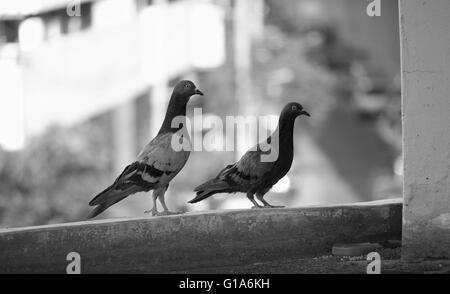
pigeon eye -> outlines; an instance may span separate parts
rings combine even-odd
[[[297,110],[297,106],[292,106],[292,110],[295,111]]]

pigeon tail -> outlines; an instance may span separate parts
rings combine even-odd
[[[90,206],[95,206],[107,201],[110,201],[117,198],[116,196],[125,196],[126,193],[128,193],[126,196],[130,195],[129,191],[134,187],[132,186],[127,189],[116,190],[117,186],[119,186],[122,178],[127,175],[137,170],[139,166],[139,162],[134,162],[126,167],[123,171],[117,178],[112,185],[111,185],[95,196],[89,203]]]
[[[104,211],[111,206],[127,197],[128,196],[123,196],[122,198],[116,199],[112,201],[110,201],[104,202],[95,207],[88,215],[86,218],[89,219],[96,217]]]
[[[124,199],[130,195],[142,190],[139,187],[135,186],[130,187],[124,190],[115,190],[114,184],[100,193],[92,199],[89,203],[90,206],[96,206],[87,217],[89,219],[94,217],[101,213],[109,207],[120,201]]]
[[[111,194],[114,184],[105,189],[94,197],[89,203],[90,206],[93,206],[98,205],[107,200],[106,198]]]
[[[228,192],[230,192],[230,185],[226,182],[220,179],[214,178],[199,186],[194,189],[195,192],[197,192],[197,196],[193,199],[187,202],[190,203],[195,203],[205,199],[217,193]]]
[[[210,197],[211,196],[215,194],[221,192],[219,191],[199,191],[198,193],[197,191],[197,196],[193,199],[187,202],[192,204],[195,203],[196,203]]]

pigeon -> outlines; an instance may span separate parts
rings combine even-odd
[[[170,212],[165,203],[165,194],[170,182],[180,171],[186,163],[190,154],[189,150],[173,148],[172,143],[172,137],[183,128],[183,123],[177,125],[177,127],[172,126],[173,118],[185,117],[186,113],[186,106],[191,96],[204,94],[196,87],[192,81],[187,80],[183,80],[176,85],[171,96],[163,123],[156,137],[148,143],[138,155],[136,161],[125,167],[123,171],[117,178],[114,183],[96,196],[89,203],[90,206],[96,206],[90,213],[87,218],[92,218],[98,215],[114,204],[137,192],[147,192],[153,189],[153,208],[145,213],[151,212],[153,216],[158,215],[163,215],[176,214],[176,212]],[[163,212],[158,212],[156,201],[158,198],[164,210]],[[182,133],[186,135],[185,140],[189,140],[188,134]]]
[[[293,133],[295,118],[301,115],[310,116],[310,114],[298,103],[293,102],[286,105],[283,109],[280,115],[277,128],[265,141],[259,143],[243,155],[240,160],[233,164],[231,164],[222,169],[216,177],[211,179],[195,188],[196,197],[187,203],[195,203],[205,199],[217,193],[232,193],[241,192],[246,193],[248,198],[255,205],[251,208],[271,208],[284,207],[270,205],[263,197],[281,178],[285,176],[290,169],[293,159]],[[268,147],[270,143],[277,155],[271,160],[263,159],[263,155],[267,156],[270,152]],[[254,198],[254,194],[258,200],[262,202],[262,207]]]

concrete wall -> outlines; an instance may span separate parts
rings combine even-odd
[[[403,255],[404,259],[427,258],[450,258],[450,98],[450,0],[400,0],[400,20],[402,67],[403,141],[405,170],[404,181],[404,202]]]
[[[235,210],[193,213],[175,216],[127,219],[114,219],[5,230],[0,230],[0,273],[65,273],[70,262],[65,259],[70,252],[78,252],[81,257],[81,273],[161,273],[182,270],[186,271],[233,265],[238,265],[289,258],[325,255],[329,255],[333,244],[351,242],[381,242],[391,239],[400,239],[401,231],[401,200],[386,201],[339,206],[284,209],[244,210]]]

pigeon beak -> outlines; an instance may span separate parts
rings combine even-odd
[[[203,96],[204,95],[203,92],[196,88],[195,90],[195,94],[197,94]]]
[[[309,117],[312,116],[306,111],[302,111],[301,110],[300,115],[305,115]]]

